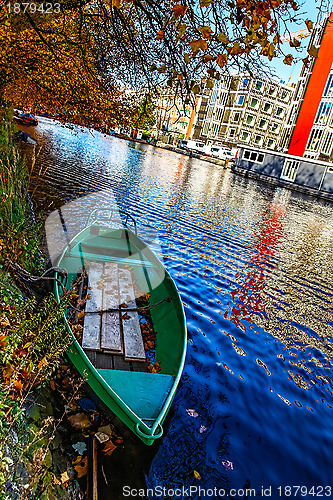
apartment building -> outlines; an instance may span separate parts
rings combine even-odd
[[[195,110],[192,103],[185,103],[181,97],[176,95],[171,89],[165,88],[161,93],[156,106],[156,126],[159,131],[161,140],[161,134],[165,136],[168,142],[177,142],[178,139],[189,139],[190,134],[195,117]]]
[[[318,58],[312,59],[308,67],[303,65],[292,102],[281,144],[284,151],[294,155],[327,161],[333,161],[333,48],[333,12],[330,16],[326,15],[322,22],[315,26],[309,42],[309,48],[313,45],[318,49]]]
[[[261,147],[275,150],[280,148],[280,140],[282,132],[288,113],[288,109],[293,98],[294,88],[281,82],[264,78],[252,78],[242,75],[224,75],[209,93],[203,93],[194,126],[193,138],[203,140],[208,143],[220,143],[232,147],[247,145]]]

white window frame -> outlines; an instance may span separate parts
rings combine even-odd
[[[299,165],[300,165],[300,161],[287,158],[286,157],[284,164],[280,177],[280,179],[285,180],[291,181],[292,182],[295,180]]]
[[[260,153],[255,151],[248,150],[244,150],[243,152],[242,159],[256,163],[264,164],[265,155],[264,153]]]

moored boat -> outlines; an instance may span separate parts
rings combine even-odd
[[[65,289],[72,289],[72,296],[77,298],[75,306],[67,310],[65,322],[74,339],[67,351],[69,358],[102,402],[146,444],[150,445],[163,434],[162,424],[169,410],[178,385],[184,364],[186,347],[186,320],[181,300],[175,284],[161,262],[137,234],[136,222],[123,211],[120,219],[113,209],[97,209],[91,214],[85,228],[66,246],[56,265],[67,270],[68,278]],[[102,211],[109,214],[108,225],[99,222],[97,215]],[[55,284],[55,296],[59,302],[64,292],[60,284]]]

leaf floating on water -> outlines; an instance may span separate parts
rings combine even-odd
[[[120,307],[124,308],[128,308],[128,305],[124,302],[120,304]]]
[[[198,414],[195,409],[186,409],[186,411],[188,414],[190,416],[195,418],[198,417]]]
[[[111,455],[117,447],[117,446],[113,444],[111,440],[109,440],[102,450],[105,455]]]
[[[126,313],[122,315],[121,318],[122,319],[127,320],[131,318],[127,313]]]
[[[201,480],[201,476],[196,470],[192,471],[194,472],[194,476],[197,480]]]
[[[233,464],[231,461],[223,461],[222,464],[225,468],[227,470],[232,470],[234,469]]]
[[[80,320],[84,317],[86,313],[83,311],[82,311],[78,313],[78,319]]]
[[[200,426],[199,432],[202,433],[206,431],[208,429],[206,427],[202,425],[203,426]]]

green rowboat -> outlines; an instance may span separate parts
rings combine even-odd
[[[103,403],[146,444],[150,445],[163,434],[162,425],[173,400],[183,370],[186,348],[186,321],[182,303],[174,282],[157,257],[138,236],[135,221],[127,213],[103,208],[92,212],[84,229],[74,237],[62,252],[57,265],[67,270],[68,278],[63,287],[56,281],[55,296],[59,302],[65,290],[75,287],[75,297],[79,296],[77,305],[67,311],[65,318],[66,326],[73,337],[73,343],[69,346],[67,353],[71,361]],[[99,222],[96,213],[102,210],[108,214],[108,224]],[[62,276],[58,274],[59,281]]]

